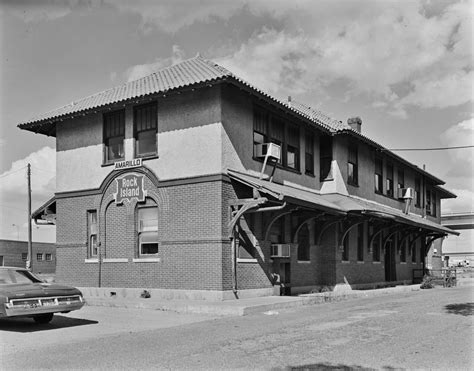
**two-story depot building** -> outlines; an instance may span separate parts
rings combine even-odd
[[[282,102],[244,81],[226,69],[198,56],[145,77],[85,98],[20,124],[21,129],[56,137],[57,165],[57,188],[54,197],[33,214],[34,219],[57,223],[57,280],[82,287],[151,289],[157,295],[218,300],[239,297],[303,293],[349,284],[354,288],[392,283],[411,283],[414,270],[423,269],[425,258],[433,241],[454,232],[440,224],[440,199],[456,196],[441,187],[442,181],[391,152],[362,134],[360,119],[352,119],[345,123],[331,119],[320,112],[294,102]]]

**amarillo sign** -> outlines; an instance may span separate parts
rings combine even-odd
[[[114,194],[116,204],[121,204],[125,201],[132,202],[133,198],[137,200],[137,202],[141,202],[145,201],[147,193],[144,189],[144,176],[142,175],[128,174],[116,179],[117,185],[117,193]]]

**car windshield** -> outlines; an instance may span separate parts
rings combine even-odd
[[[39,283],[43,281],[30,272],[25,270],[5,269],[0,269],[0,284],[24,283]]]

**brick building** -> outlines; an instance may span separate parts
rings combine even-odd
[[[56,261],[56,248],[54,243],[48,243],[32,242],[32,271],[41,274],[51,274],[55,273]],[[25,267],[26,265],[28,254],[28,241],[8,240],[0,239],[0,266]]]
[[[57,280],[82,287],[145,288],[172,295],[213,299],[306,292],[348,283],[354,288],[411,281],[413,269],[423,269],[426,254],[433,241],[454,232],[440,225],[440,199],[456,196],[441,187],[442,181],[386,149],[361,133],[361,120],[356,118],[343,123],[299,103],[280,101],[249,84],[222,67],[198,56],[129,83],[91,96],[19,124],[21,129],[56,137],[57,163],[57,190],[54,198],[34,213],[34,218],[57,224]]]

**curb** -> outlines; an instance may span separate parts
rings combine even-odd
[[[189,300],[161,300],[150,298],[126,298],[115,297],[111,298],[85,297],[87,305],[128,308],[149,309],[161,311],[170,311],[179,313],[194,314],[202,314],[222,316],[242,316],[276,310],[296,308],[300,307],[361,298],[367,298],[384,295],[393,295],[405,292],[420,291],[420,285],[407,285],[381,289],[371,290],[354,290],[342,292],[329,292],[301,295],[296,297],[276,296],[211,302],[207,301]]]

